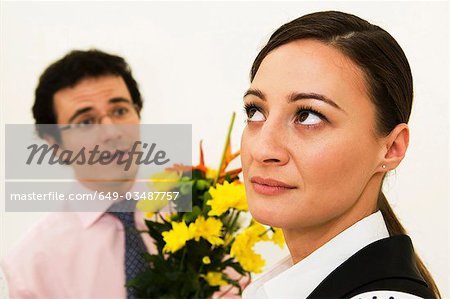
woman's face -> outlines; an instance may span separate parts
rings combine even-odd
[[[376,199],[382,178],[380,166],[383,156],[383,146],[376,134],[375,125],[375,108],[369,98],[362,71],[338,50],[321,42],[313,40],[299,40],[282,46],[272,51],[264,58],[250,87],[243,99],[248,117],[241,141],[241,156],[245,183],[250,211],[256,219],[263,223],[282,228],[298,229],[312,227],[327,223],[346,215],[371,214],[375,208]]]

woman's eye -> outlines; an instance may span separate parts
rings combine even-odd
[[[317,113],[310,111],[304,110],[299,112],[298,112],[296,121],[301,124],[304,125],[316,125],[322,122],[322,120],[321,116]]]
[[[247,116],[247,121],[255,122],[260,121],[264,121],[265,119],[265,118],[262,112],[256,107],[246,107],[245,109]]]

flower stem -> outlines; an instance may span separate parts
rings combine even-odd
[[[183,253],[180,265],[180,271],[182,271],[183,270],[184,262],[186,254],[187,249],[185,244],[185,247],[183,249]]]
[[[226,226],[227,230],[225,231],[224,238],[225,239],[229,233],[230,235],[233,233],[233,229],[239,217],[240,211],[234,210],[233,210],[228,222],[227,221]]]
[[[226,155],[227,151],[230,141],[231,132],[233,127],[236,114],[237,113],[233,112],[232,116],[228,130],[225,145],[223,151],[222,157],[219,166],[215,180],[213,185],[215,186],[220,176],[221,170],[222,167],[225,162]]]
[[[231,234],[233,231],[234,226],[236,223],[239,217],[240,211],[237,211],[235,216],[232,222],[231,221],[230,232]]]
[[[234,285],[230,285],[230,287],[226,290],[220,294],[220,295],[217,299],[225,298],[223,297],[233,289]],[[239,283],[240,281],[244,276],[242,274],[238,280]]]

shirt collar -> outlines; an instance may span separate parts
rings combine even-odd
[[[103,216],[110,206],[117,201],[111,200],[106,200],[104,201],[100,201],[96,211],[92,212],[76,211],[74,212],[80,220],[84,228],[88,228],[94,224],[97,220]],[[77,182],[74,188],[77,192],[84,193],[91,193],[96,192],[89,189],[82,185],[81,183]],[[135,183],[129,191],[132,195],[134,191],[139,191],[138,184]]]
[[[106,211],[108,207],[105,207],[105,209],[101,211],[91,212],[75,212],[79,218],[82,223],[83,227],[87,229],[88,228],[96,222]]]
[[[284,259],[273,268],[250,285],[244,297],[251,298],[306,298],[320,283],[324,279],[336,268],[351,256],[366,246],[378,240],[389,237],[389,234],[382,215],[379,211],[364,218],[342,232],[294,266],[290,257]]]

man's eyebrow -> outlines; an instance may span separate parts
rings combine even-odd
[[[70,123],[79,116],[83,114],[93,110],[93,108],[91,107],[85,107],[76,111],[70,118],[68,122]],[[122,97],[114,97],[116,98],[111,98],[108,102],[109,104],[122,103],[127,103],[131,104],[130,100],[127,99]]]
[[[76,111],[69,119],[68,123],[72,123],[72,121],[78,117],[78,116],[90,111],[94,109],[91,107],[84,107],[86,108],[82,108]]]
[[[111,99],[107,102],[112,103],[117,103],[124,102],[133,104],[130,102],[131,101],[127,99],[122,97],[116,97]]]
[[[324,95],[315,93],[299,93],[293,92],[288,98],[288,102],[291,103],[299,100],[308,99],[314,99],[322,101],[340,110],[345,112],[343,109],[332,100]],[[266,101],[266,97],[265,95],[261,90],[257,89],[248,89],[244,95],[244,98],[249,95],[252,95],[257,97],[264,101]]]

